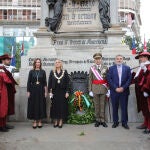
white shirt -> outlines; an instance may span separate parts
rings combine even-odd
[[[102,65],[96,65],[98,67],[96,68],[100,70],[101,66]]]
[[[122,72],[122,65],[117,65],[118,74],[119,78],[119,86],[121,86],[121,82]]]

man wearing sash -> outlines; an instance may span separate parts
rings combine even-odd
[[[112,128],[116,128],[119,124],[118,112],[119,104],[120,102],[121,110],[121,119],[122,125],[125,129],[129,129],[129,127],[127,123],[128,121],[128,113],[127,108],[128,104],[129,88],[131,81],[132,77],[130,67],[127,66],[123,64],[123,56],[121,55],[117,55],[115,59],[115,65],[111,66],[109,69],[107,77],[109,85],[110,91],[110,96],[112,104],[113,114],[113,119],[114,125],[113,123]]]
[[[103,127],[107,127],[107,125],[105,121],[105,110],[106,94],[108,90],[107,89],[107,85],[106,76],[108,69],[107,67],[102,64],[102,55],[101,53],[97,53],[93,55],[94,61],[95,64],[90,68],[89,75],[89,95],[93,97],[94,104],[95,110],[95,116],[96,118],[95,127],[99,127],[101,124]]]

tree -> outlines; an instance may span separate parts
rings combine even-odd
[[[147,43],[147,51],[150,52],[150,38]]]
[[[143,45],[141,41],[141,37],[135,37],[135,41],[136,49],[137,53],[141,52],[143,49]],[[128,45],[129,45],[130,50],[132,50],[132,37],[130,36],[125,36],[124,38],[124,42]],[[150,43],[149,42],[149,44],[150,44]]]
[[[21,51],[21,47],[20,43],[16,43],[16,51],[15,55],[16,61],[16,68],[19,69],[20,69],[21,65],[21,57],[20,53]]]

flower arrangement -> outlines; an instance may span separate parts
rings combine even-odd
[[[90,97],[88,96],[90,95],[85,94],[81,91],[77,91],[72,95],[71,96],[69,102],[69,114],[68,121],[66,121],[70,124],[88,124],[93,122],[94,120],[94,106],[92,101]]]

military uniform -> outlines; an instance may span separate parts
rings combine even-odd
[[[89,88],[90,94],[92,91],[93,95],[93,98],[95,110],[96,123],[95,125],[96,127],[102,124],[104,127],[108,127],[107,126],[105,122],[105,106],[106,98],[106,94],[108,90],[107,91],[106,81],[107,83],[106,79],[106,75],[108,70],[108,68],[102,64],[98,65],[96,64],[90,68],[89,75]],[[102,78],[102,79],[98,80],[92,69],[93,67],[99,74]],[[101,59],[102,57],[103,56],[99,53],[97,53],[93,55],[93,58],[96,59]]]

